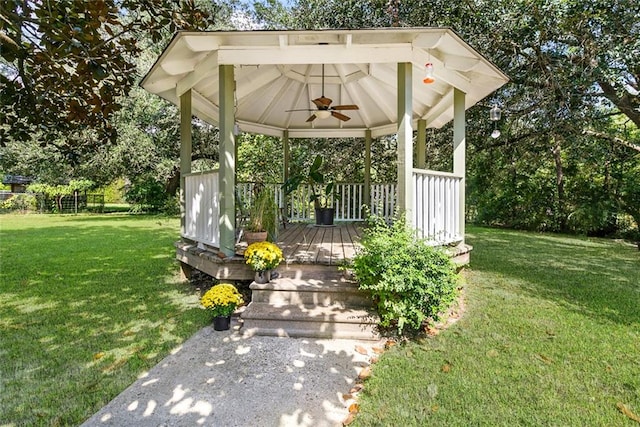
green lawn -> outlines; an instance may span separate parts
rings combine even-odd
[[[466,272],[466,311],[461,320],[435,337],[393,348],[384,354],[367,383],[361,399],[361,411],[354,426],[424,426],[519,426],[523,425],[592,426],[627,426],[638,425],[616,407],[623,403],[633,414],[640,415],[640,252],[633,246],[608,240],[579,238],[559,235],[526,233],[495,229],[469,228],[468,240],[474,247],[471,266]]]
[[[615,407],[620,402],[636,414],[640,414],[640,252],[634,247],[611,241],[478,228],[469,229],[469,242],[474,245],[471,268],[467,270],[466,312],[460,321],[433,339],[392,348],[375,367],[373,376],[367,383],[356,425],[492,425],[587,425],[591,426],[636,425]],[[178,219],[137,216],[101,216],[5,215],[0,217],[0,425],[75,425],[86,419],[182,342],[210,321],[193,292],[178,283],[172,243],[178,235]]]
[[[153,366],[173,349],[209,321],[205,312],[199,308],[197,295],[179,283],[172,244],[179,234],[179,219],[138,216],[107,216],[1,215],[0,224],[0,425],[76,425],[90,416],[135,380],[139,374]]]

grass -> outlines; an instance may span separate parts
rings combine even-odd
[[[118,215],[104,216],[2,215],[0,222],[0,425],[18,426],[27,425],[77,425],[94,413],[129,385],[143,372],[153,366],[173,349],[209,321],[205,312],[199,308],[198,296],[179,283],[172,244],[179,234],[179,219]]]
[[[620,411],[616,405],[622,404],[634,414],[640,415],[640,253],[635,247],[614,241],[471,227],[468,231],[468,240],[474,247],[471,266],[466,272],[466,311],[459,321],[435,337],[394,347],[384,354],[367,383],[361,399],[361,411],[354,426],[416,425],[453,426],[485,425],[494,426],[534,425],[589,426],[638,425]]]

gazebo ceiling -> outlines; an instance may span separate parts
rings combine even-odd
[[[397,62],[413,63],[413,120],[425,119],[428,127],[439,128],[453,119],[453,88],[466,92],[466,109],[472,106],[507,82],[508,78],[491,63],[468,45],[449,28],[389,28],[358,30],[204,32],[178,32],[142,81],[141,86],[177,105],[180,96],[191,88],[193,114],[210,123],[217,124],[219,111],[218,65],[233,65],[236,83],[235,106],[236,121],[243,131],[278,136],[288,129],[290,137],[362,137],[369,128],[373,137],[395,133],[397,129]],[[333,100],[332,105],[357,104],[358,110],[340,111],[352,119],[344,122],[333,117],[306,122],[313,111],[286,112],[287,110],[314,109],[313,100],[322,96],[322,67],[325,63],[324,95]],[[433,62],[435,83],[423,84],[424,64]]]

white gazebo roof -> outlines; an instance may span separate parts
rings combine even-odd
[[[354,30],[194,32],[178,32],[141,83],[142,87],[178,105],[180,96],[191,89],[193,114],[210,123],[217,124],[219,119],[219,65],[233,65],[236,84],[235,99],[235,119],[243,131],[281,137],[286,129],[291,137],[363,137],[368,129],[373,137],[395,133],[397,129],[397,63],[412,63],[413,121],[425,119],[428,127],[439,128],[453,119],[453,93],[455,88],[465,93],[465,107],[469,108],[507,82],[508,78],[498,68],[463,41],[453,30],[445,28],[389,28]],[[325,96],[333,100],[333,105],[357,104],[360,109],[343,111],[351,120],[342,121],[332,117],[306,122],[312,111],[288,112],[286,110],[315,109],[312,100],[322,96],[322,67],[325,63]],[[423,84],[424,67],[427,62],[433,63],[435,80],[432,84]]]

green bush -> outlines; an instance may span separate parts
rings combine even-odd
[[[416,239],[414,230],[406,226],[404,220],[397,220],[389,227],[382,218],[372,217],[362,240],[362,248],[353,260],[353,267],[360,288],[370,293],[381,319],[380,327],[395,327],[400,335],[407,331],[418,331],[426,320],[431,319],[435,320],[456,298],[459,278],[455,266],[448,256],[439,249],[429,246],[424,240]]]
[[[163,184],[150,176],[143,176],[132,183],[125,196],[126,201],[132,205],[132,211],[137,213],[139,212],[156,213],[163,212],[163,209],[167,207],[167,203],[169,198],[166,193]]]
[[[36,210],[36,198],[33,194],[24,194],[17,194],[8,199],[1,202],[0,205],[0,209],[4,210],[15,211],[21,211]]]

